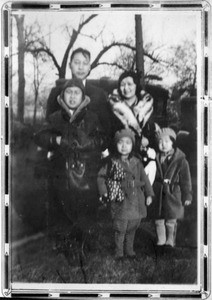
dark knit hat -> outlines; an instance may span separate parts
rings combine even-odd
[[[67,80],[63,86],[63,88],[61,94],[62,99],[64,99],[64,90],[65,92],[66,88],[71,87],[77,87],[81,89],[82,91],[83,96],[82,98],[84,101],[85,95],[85,88],[83,84],[82,80],[76,78],[72,78],[74,79]]]
[[[135,135],[132,130],[128,129],[123,129],[121,130],[116,132],[114,140],[115,140],[115,144],[116,143],[123,137],[127,137],[131,138],[133,145],[135,144]]]
[[[167,136],[167,135],[171,137],[175,140],[176,140],[176,134],[174,130],[170,128],[162,128],[157,134],[157,139],[159,139],[163,137],[163,136]]]

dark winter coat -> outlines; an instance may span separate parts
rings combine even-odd
[[[174,153],[165,167],[161,165],[160,160],[160,156],[158,153],[156,157],[157,168],[156,177],[153,186],[155,197],[151,206],[149,210],[151,217],[158,219],[174,219],[183,218],[184,214],[184,204],[186,200],[192,200],[192,188],[190,172],[189,165],[186,159],[185,154],[179,149],[177,147]]]
[[[112,120],[111,122],[112,114],[111,109],[109,104],[107,101],[106,95],[103,90],[91,84],[86,81],[85,88],[85,93],[90,99],[89,109],[95,113],[98,116],[100,124],[104,131],[107,136],[110,137],[112,128]],[[61,93],[65,80],[61,82],[58,81],[57,86],[52,89],[48,98],[47,103],[47,108],[46,115],[47,121],[51,114],[59,109],[60,109],[60,107],[57,100],[57,96]]]
[[[111,206],[111,212],[112,218],[119,219],[126,219],[130,220],[135,219],[139,219],[143,217],[146,217],[147,211],[145,203],[145,198],[148,196],[153,196],[154,194],[152,188],[148,179],[146,175],[142,164],[139,159],[133,156],[129,160],[129,166],[125,161],[124,163],[121,159],[117,159],[123,168],[125,173],[125,177],[121,184],[124,194],[124,199],[122,202],[112,201],[110,202]],[[100,195],[105,195],[103,194],[108,193],[108,189],[106,183],[109,175],[111,163],[111,159],[108,159],[108,163],[103,167],[101,169],[98,174],[98,187]]]
[[[62,185],[68,189],[89,190],[95,185],[101,157],[101,153],[107,146],[105,135],[102,130],[99,120],[96,114],[88,109],[88,101],[84,100],[84,101],[72,116],[71,118],[64,109],[60,109],[49,116],[49,124],[42,130],[35,135],[35,142],[40,146],[48,150],[50,155],[50,173],[54,178],[58,178]],[[56,143],[56,139],[57,135],[62,137],[60,146]]]

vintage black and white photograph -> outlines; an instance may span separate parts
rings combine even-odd
[[[11,281],[14,286],[27,283],[35,284],[76,284],[89,285],[104,284],[122,286],[133,285],[133,289],[155,286],[193,287],[199,284],[200,237],[198,233],[200,222],[199,218],[198,151],[198,135],[199,126],[197,94],[200,87],[201,12],[193,10],[151,11],[139,10],[53,10],[34,10],[20,9],[11,11],[9,46],[11,51],[9,120],[10,136],[10,201]]]

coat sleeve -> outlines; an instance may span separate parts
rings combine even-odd
[[[106,179],[108,166],[106,163],[100,170],[98,173],[97,180],[98,189],[99,193],[101,196],[107,193],[108,193],[106,183]]]
[[[86,131],[81,131],[80,135],[80,139],[77,141],[75,146],[78,151],[84,151],[82,152],[90,151],[94,150],[103,151],[108,148],[109,142],[107,136],[102,128],[97,115],[90,112],[86,117],[87,129]]]
[[[152,196],[153,198],[154,194],[153,189],[147,176],[144,170],[144,168],[142,164],[140,162],[140,178],[142,182],[143,180],[145,184],[144,187],[145,196],[147,197],[148,196]]]
[[[185,158],[182,162],[181,168],[179,174],[179,182],[181,190],[182,195],[182,199],[181,200],[183,204],[184,204],[186,200],[188,200],[192,201],[192,185],[190,171],[189,165],[187,160]]]
[[[34,142],[39,146],[49,151],[55,150],[59,148],[60,147],[56,142],[56,137],[62,135],[60,130],[56,128],[52,125],[55,123],[56,125],[57,123],[52,116],[52,118],[50,117],[49,121],[44,124],[42,129],[34,134]]]
[[[62,135],[61,134],[55,131],[50,128],[46,127],[48,128],[43,129],[38,132],[34,134],[34,142],[39,146],[47,150],[51,151],[59,148],[59,146],[56,142],[56,137],[60,135]]]

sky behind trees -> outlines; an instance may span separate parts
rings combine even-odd
[[[197,28],[200,27],[200,15],[196,12],[175,11],[169,12],[147,12],[141,11],[142,16],[143,34],[144,45],[151,43],[153,48],[162,55],[165,60],[169,55],[169,47],[179,45],[185,40],[196,40]],[[102,12],[84,27],[73,48],[82,47],[86,47],[91,53],[92,59],[94,59],[101,49],[103,44],[107,45],[113,40],[123,41],[131,36],[134,41],[135,27],[134,17],[135,13],[141,13],[138,11],[118,11],[120,12],[113,11],[111,12]],[[71,12],[66,11],[56,12],[35,12],[25,12],[25,25],[31,25],[36,21],[40,24],[42,31],[54,53],[58,61],[61,62],[68,42],[72,27],[76,27],[80,19],[82,14],[78,12]],[[105,61],[110,60],[116,57],[118,49],[114,48],[107,53],[103,57]],[[97,78],[101,75],[102,69],[92,71],[90,77]],[[67,77],[70,77],[69,69],[67,67]],[[86,16],[92,12],[82,12]],[[14,46],[16,43],[15,38],[13,40]],[[90,39],[91,35],[94,39]],[[15,30],[13,34],[15,35]],[[98,38],[94,40],[97,36]]]

